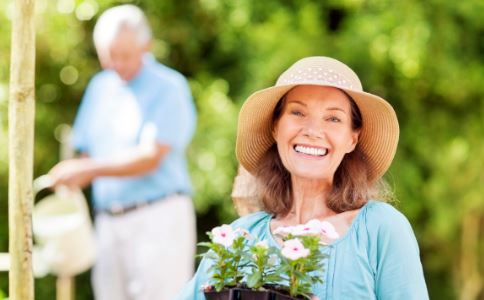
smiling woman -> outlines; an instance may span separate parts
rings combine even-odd
[[[273,133],[281,159],[288,172],[292,174],[294,178],[313,178],[322,180],[331,187],[334,174],[345,154],[352,152],[356,146],[359,130],[352,130],[351,109],[350,102],[344,93],[335,88],[304,85],[296,87],[287,94],[280,116],[275,121]]]
[[[313,179],[313,182],[319,181],[321,188],[332,190],[333,183],[335,174],[339,175],[338,168],[344,156],[348,155],[348,159],[356,160],[358,165],[365,164],[358,151],[354,153],[361,127],[361,115],[358,108],[349,96],[337,88],[312,85],[300,85],[289,91],[275,107],[273,119],[274,124],[273,135],[277,146],[266,154],[276,159],[262,159],[268,163],[279,163],[278,158],[288,172],[292,175],[291,180],[303,181],[307,179]],[[338,213],[350,208],[355,209],[362,207],[362,197],[355,192],[356,197],[344,198],[342,202],[341,197],[336,201],[328,201],[328,206]],[[291,197],[286,197],[284,209],[280,210],[276,208],[272,213],[281,214],[286,214],[291,207]],[[270,166],[259,168],[259,177],[278,176],[266,170],[271,170]],[[266,207],[270,207],[278,201],[272,201],[270,196],[264,198]],[[351,179],[363,174],[357,172],[348,172]],[[269,185],[265,185],[268,194],[277,189]],[[366,180],[361,180],[360,190],[367,188]],[[341,185],[339,176],[336,176],[337,186]]]
[[[392,162],[399,138],[399,127],[395,112],[387,100],[363,91],[358,77],[349,67],[334,59],[326,57],[309,57],[298,61],[280,76],[275,86],[254,93],[244,103],[239,116],[236,152],[239,163],[258,180],[265,211],[243,217],[235,221],[231,226],[244,228],[258,240],[266,240],[269,246],[284,247],[281,240],[274,236],[280,229],[316,221],[322,221],[334,228],[334,238],[323,239],[324,243],[331,245],[323,250],[327,258],[326,266],[314,272],[324,283],[312,286],[312,299],[379,299],[424,300],[428,298],[417,242],[411,227],[406,218],[392,206],[383,202],[382,177]],[[197,273],[178,299],[205,299],[199,288],[211,278],[213,269],[209,260],[203,259]],[[293,249],[302,249],[307,246],[295,240]]]

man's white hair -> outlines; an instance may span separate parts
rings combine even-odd
[[[145,15],[144,14],[141,9],[133,5],[127,4],[110,8],[103,13],[99,18],[94,28],[93,37],[95,46],[97,50],[106,50],[112,43],[122,29],[128,29],[134,32],[140,45],[144,45],[150,41],[152,37],[152,32]]]

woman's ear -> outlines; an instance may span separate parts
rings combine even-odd
[[[351,135],[351,140],[350,142],[348,151],[345,153],[349,153],[353,151],[358,143],[360,131],[359,129],[357,130],[353,130],[352,134]]]
[[[273,139],[276,140],[277,132],[278,128],[277,127],[278,123],[279,122],[275,121],[272,126],[271,132],[272,134]]]

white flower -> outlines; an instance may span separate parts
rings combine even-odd
[[[320,224],[320,230],[321,234],[331,239],[338,239],[340,236],[338,232],[336,230],[333,224],[327,221],[321,221]]]
[[[331,239],[335,239],[339,238],[339,235],[335,228],[333,224],[327,221],[322,221],[315,219],[313,219],[301,227],[297,229],[297,233],[294,233],[294,235],[320,235],[327,238]]]
[[[261,241],[260,241],[254,245],[258,248],[267,249],[269,248],[268,245],[267,241],[265,240]]]
[[[306,249],[299,239],[295,238],[297,239],[293,239],[285,241],[283,245],[283,249],[281,250],[281,254],[285,257],[291,260],[296,260],[300,258],[303,258],[308,256],[310,252],[309,249]]]
[[[278,256],[274,254],[271,254],[269,257],[267,262],[269,266],[276,266],[274,265],[278,264],[279,260]]]
[[[228,247],[232,246],[233,242],[236,237],[236,235],[233,230],[231,226],[225,224],[218,227],[213,228],[211,232],[212,234],[212,241],[215,243],[220,244],[226,247]]]
[[[293,227],[291,226],[279,226],[281,227],[277,227],[274,231],[274,235],[278,235],[283,237],[289,234],[293,233]]]
[[[320,231],[319,228],[319,221],[318,221],[314,219],[305,224],[299,225],[293,227],[292,234],[296,236],[307,235],[318,235]]]
[[[322,221],[315,219],[313,219],[304,224],[293,226],[280,226],[274,230],[274,234],[282,237],[282,238],[286,237],[290,234],[296,236],[308,236],[306,235],[320,236],[323,244],[327,244],[329,240],[334,240],[340,237],[333,224],[327,221]]]

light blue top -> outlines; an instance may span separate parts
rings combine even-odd
[[[429,299],[420,259],[418,245],[411,227],[407,219],[391,205],[382,202],[370,201],[360,210],[346,234],[341,238],[329,246],[324,248],[328,257],[325,262],[325,267],[322,273],[323,284],[318,284],[313,287],[314,294],[322,300],[361,300],[370,299],[393,300],[424,300]],[[272,216],[264,212],[259,212],[238,219],[231,225],[235,228],[240,227],[247,229],[251,235],[255,235],[261,240],[267,240],[270,246],[278,246],[270,231],[270,222]],[[210,261],[203,258],[194,277],[184,288],[176,300],[200,300],[205,298],[199,287],[210,280],[207,270],[210,265]]]
[[[113,70],[104,70],[93,77],[86,90],[73,127],[73,143],[75,148],[100,161],[111,160],[142,143],[156,142],[171,146],[171,150],[166,155],[156,170],[144,176],[122,177],[99,177],[93,181],[93,196],[95,208],[99,210],[116,206],[131,206],[139,202],[155,200],[172,193],[191,193],[191,185],[186,163],[185,150],[191,139],[195,129],[196,113],[187,80],[178,72],[159,63],[150,55],[146,55],[143,60],[143,65],[140,71],[132,80],[125,82]]]

